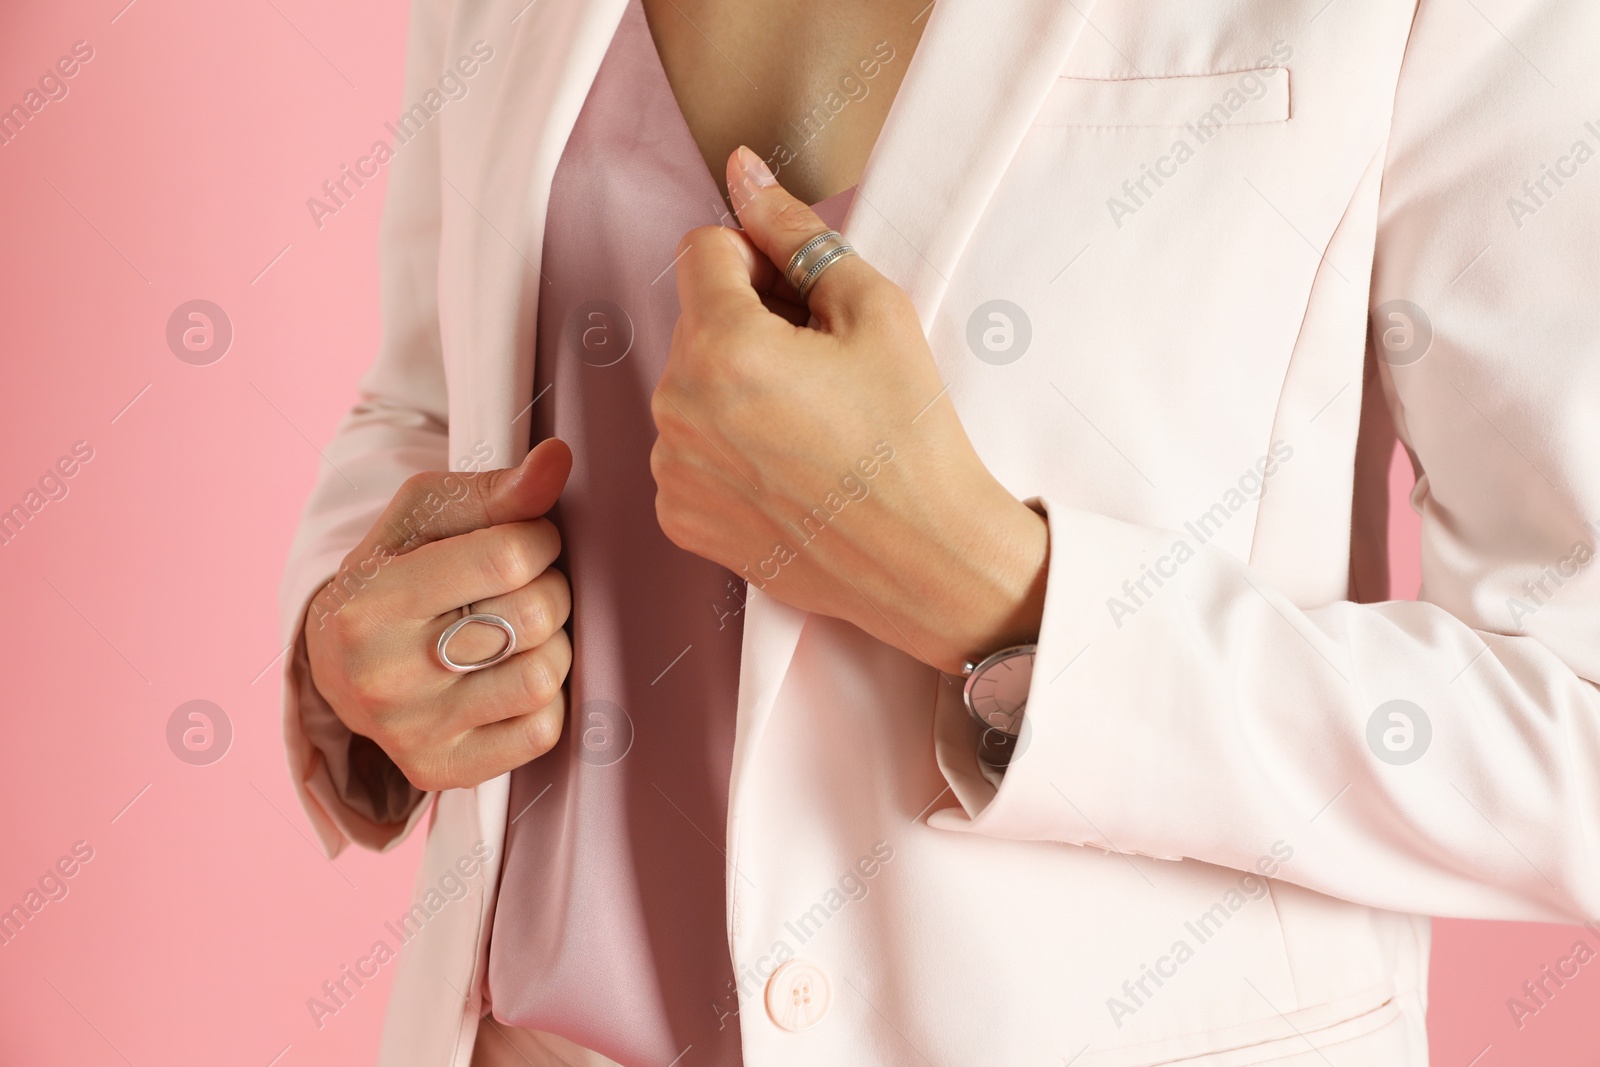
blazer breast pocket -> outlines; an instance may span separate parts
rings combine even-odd
[[[1218,73],[1130,78],[1060,77],[1034,120],[1034,126],[1112,129],[1123,128],[1186,128],[1212,131],[1226,126],[1282,123],[1290,118],[1290,73],[1287,67],[1270,66]]]

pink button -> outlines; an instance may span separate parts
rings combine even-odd
[[[817,965],[801,960],[790,960],[778,968],[771,976],[766,984],[765,1001],[769,1016],[776,1025],[790,1032],[803,1031],[816,1025],[826,1012],[831,1001],[830,985],[825,974]]]

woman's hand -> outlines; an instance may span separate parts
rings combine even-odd
[[[798,247],[829,228],[807,207],[784,191],[754,154],[742,148],[728,160],[729,190],[745,232],[705,226],[685,235],[676,269],[681,311],[652,410],[659,435],[651,456],[658,522],[674,543],[746,576],[752,583],[793,606],[843,619],[945,672],[958,673],[964,661],[1037,636],[1042,609],[1048,537],[1044,519],[1005,490],[983,465],[958,422],[908,296],[859,257],[846,257],[828,268],[808,294],[816,328],[798,327],[768,309],[763,299],[794,297],[780,273]]]
[[[565,713],[562,689],[573,655],[564,626],[572,603],[566,577],[550,566],[560,551],[559,533],[543,515],[556,502],[570,472],[573,457],[563,441],[542,441],[517,468],[476,473],[429,473],[408,480],[359,546],[347,556],[336,577],[310,602],[305,631],[312,681],[348,729],[375,741],[416,787],[428,791],[477,785],[547,752],[560,737]],[[516,652],[500,664],[462,675],[448,671],[435,657],[437,639],[466,607],[504,617],[516,631]],[[502,631],[473,623],[454,635],[447,650],[455,662],[475,662],[495,656],[506,642]]]

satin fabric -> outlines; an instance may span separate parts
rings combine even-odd
[[[674,99],[639,0],[630,0],[553,176],[544,247],[535,380],[530,398],[534,441],[558,436],[574,449],[573,475],[551,517],[563,536],[561,567],[571,583],[574,661],[567,685],[569,725],[555,750],[515,771],[488,969],[489,998],[499,1022],[556,1034],[625,1063],[668,1063],[692,1046],[695,1064],[739,1064],[739,1015],[716,1012],[735,985],[725,930],[724,853],[719,840],[726,820],[746,588],[743,579],[670,543],[657,525],[649,456],[655,436],[649,401],[665,364],[678,307],[672,266],[681,236],[694,226],[734,223]],[[848,189],[816,207],[835,224],[849,204]]]

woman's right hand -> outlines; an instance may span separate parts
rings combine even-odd
[[[571,471],[572,455],[565,443],[551,438],[540,443],[518,467],[477,473],[427,473],[410,478],[333,578],[311,601],[304,626],[312,683],[350,730],[375,741],[415,787],[427,791],[478,785],[549,751],[560,738],[565,712],[562,688],[573,658],[565,626],[572,600],[565,575],[551,567],[560,552],[560,535],[544,515],[556,501]],[[470,673],[451,673],[436,659],[438,637],[468,607],[505,618],[516,631],[515,653],[501,663]],[[503,632],[488,625],[464,626],[448,643],[451,660],[472,663],[494,656],[506,643]]]

